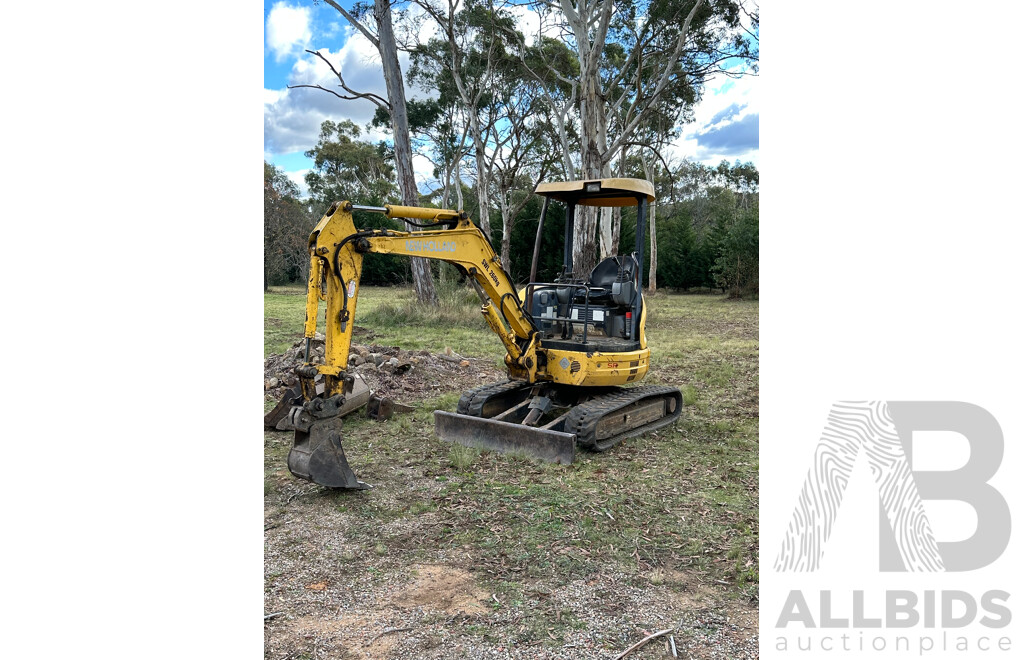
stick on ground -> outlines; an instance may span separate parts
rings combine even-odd
[[[371,639],[370,641],[366,642],[365,646],[368,646],[372,644],[378,639],[386,635],[397,632],[411,631],[414,628],[410,626],[411,627],[406,627],[390,628],[386,629]]]
[[[652,640],[669,633],[673,632],[676,628],[668,628],[654,633],[643,639],[627,649],[615,658],[614,660],[620,660],[630,653],[640,648]]]

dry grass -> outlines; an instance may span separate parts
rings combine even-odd
[[[433,437],[432,409],[454,410],[459,391],[419,401],[418,411],[381,424],[353,416],[345,421],[345,450],[358,477],[377,486],[369,492],[331,492],[292,478],[284,464],[291,435],[272,431],[265,434],[266,610],[287,612],[267,625],[267,653],[305,657],[475,657],[501,649],[498,657],[612,657],[648,631],[688,621],[676,641],[697,658],[712,646],[734,645],[730,657],[756,657],[757,529],[757,302],[660,294],[649,301],[648,336],[653,352],[650,382],[674,384],[684,391],[684,419],[674,427],[628,441],[604,454],[583,453],[572,466],[556,466],[448,445]],[[359,319],[384,343],[441,351],[448,344],[461,353],[500,360],[501,344],[483,328],[436,328],[427,318],[414,325],[379,327]],[[457,573],[474,606],[452,612],[399,599],[424,565]],[[365,621],[363,627],[307,631],[311,621],[332,622],[340,616]],[[367,647],[359,645],[387,628],[411,626],[413,631],[389,634]],[[268,311],[287,309],[286,292],[268,295]],[[663,649],[653,645],[630,657],[662,657]],[[390,297],[369,289],[367,308]],[[739,629],[736,618],[754,622]],[[386,653],[367,655],[380,645]]]

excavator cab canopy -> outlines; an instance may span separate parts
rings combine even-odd
[[[647,180],[631,178],[607,178],[603,179],[538,183],[534,192],[544,198],[535,241],[529,281],[523,293],[526,309],[540,329],[542,348],[590,353],[596,352],[619,354],[646,349],[642,325],[643,298],[641,288],[648,207],[655,200],[654,185]],[[633,207],[637,208],[635,248],[631,254],[609,256],[585,270],[574,269],[573,256],[576,210],[580,207]],[[551,199],[565,206],[563,263],[560,275],[552,282],[539,281],[537,275],[545,220]]]
[[[547,182],[538,184],[535,190],[536,194],[565,203],[572,203],[585,206],[614,207],[637,206],[642,195],[648,203],[655,200],[653,184],[646,180],[631,178],[606,178],[608,179],[570,181],[566,182]]]

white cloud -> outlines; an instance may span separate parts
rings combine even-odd
[[[296,171],[285,172],[286,176],[294,183],[296,184],[299,190],[299,199],[309,198],[309,191],[304,178],[306,174],[310,172],[310,168]]]
[[[308,88],[264,90],[265,149],[273,154],[284,154],[308,150],[316,144],[322,122],[328,119],[335,121],[350,119],[362,129],[372,120],[376,107],[372,102],[365,100],[344,100],[322,90]],[[318,51],[340,71],[349,87],[362,93],[371,92],[386,99],[387,95],[377,49],[351,26],[344,26],[347,38],[343,47],[336,53],[324,48]],[[289,79],[289,85],[317,85],[344,94],[337,79],[326,64],[317,57],[306,54],[294,63]],[[375,129],[363,133],[361,137],[372,142],[388,138],[384,132]],[[407,67],[407,57],[403,54],[399,57],[404,71]],[[418,91],[407,88],[407,93],[413,96],[422,96]]]
[[[539,12],[527,5],[512,5],[506,9],[516,18],[516,28],[522,34],[527,45],[532,47],[536,42],[538,35],[542,34],[547,37],[556,38],[561,34],[562,30],[557,20],[544,13]]]
[[[757,166],[759,149],[755,148],[740,151],[718,148],[709,148],[700,144],[700,136],[713,128],[722,129],[745,120],[750,121],[751,115],[759,115],[758,92],[759,78],[755,76],[745,76],[737,79],[721,78],[708,85],[701,100],[694,109],[694,121],[684,127],[682,135],[668,151],[671,156],[711,165],[715,165],[724,160],[752,161]]]
[[[312,37],[310,26],[310,8],[292,6],[282,1],[274,4],[267,17],[265,32],[267,46],[274,54],[276,61],[280,62],[288,57],[301,52],[307,47]]]

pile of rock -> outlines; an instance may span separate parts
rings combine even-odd
[[[402,396],[409,393],[435,394],[442,388],[462,386],[470,377],[498,379],[502,374],[482,361],[458,355],[449,348],[442,354],[433,354],[428,350],[405,351],[396,346],[366,345],[352,343],[349,352],[349,372],[360,374],[374,392],[382,396]],[[281,354],[268,356],[265,360],[265,394],[268,399],[280,399],[287,389],[299,383],[293,369],[305,362],[306,341],[303,337]],[[310,344],[310,363],[324,364],[325,344],[323,335],[318,333]]]

